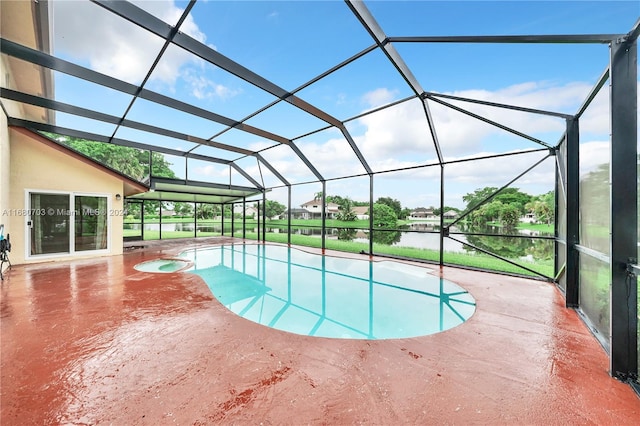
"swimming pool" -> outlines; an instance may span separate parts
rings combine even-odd
[[[475,311],[475,300],[466,290],[451,282],[429,274],[429,269],[393,261],[373,261],[324,256],[282,246],[254,244],[241,244],[192,249],[180,254],[194,264],[186,270],[202,277],[218,300],[231,311],[244,318],[266,326],[298,334],[323,337],[361,339],[383,339],[422,336],[447,330],[464,323]]]

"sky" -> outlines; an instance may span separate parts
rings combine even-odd
[[[351,120],[366,112],[413,95],[412,90],[379,48],[307,87],[307,82],[373,45],[374,41],[343,1],[200,1],[195,6],[179,30],[291,93],[300,98],[343,122],[373,172],[436,164],[437,158],[421,101],[415,99]],[[425,91],[570,114],[575,113],[608,64],[608,45],[540,44],[396,43],[392,44]],[[370,1],[364,3],[387,36],[573,34],[619,34],[628,32],[640,15],[639,1],[539,1],[469,1]],[[161,39],[88,1],[53,1],[54,55],[136,85],[142,82],[163,45]],[[242,120],[276,100],[274,96],[172,44],[149,77],[145,88],[236,120]],[[327,194],[345,196],[360,201],[369,200],[369,177],[363,176],[337,181],[332,178],[365,174],[365,170],[342,133],[333,127],[313,134],[328,124],[285,102],[279,104],[245,120],[249,124],[292,140],[327,180]],[[134,102],[126,118],[232,145],[258,151],[292,183],[309,182],[317,179],[290,147],[238,130],[227,131],[223,125],[139,99]],[[461,113],[446,105],[427,101],[444,158],[451,161],[538,149],[543,146]],[[502,187],[548,154],[542,152],[449,164],[444,171],[446,205],[464,208],[462,196],[484,186]],[[396,198],[407,208],[439,206],[440,169],[439,165],[375,175],[373,196]],[[555,146],[566,127],[563,119],[443,99],[450,103]],[[112,115],[121,116],[131,103],[131,96],[55,72],[56,99]],[[608,158],[608,93],[606,84],[581,120],[581,172],[585,174]],[[239,159],[239,154],[123,127],[116,132],[116,137],[231,160]],[[554,189],[554,159],[550,157],[512,185],[534,195]],[[229,183],[230,169],[216,163],[188,160],[189,179]],[[137,1],[133,4],[174,26],[185,7],[185,1]],[[110,136],[116,127],[58,112],[56,124]],[[236,163],[265,186],[282,186],[281,182],[253,158],[242,158]],[[292,187],[292,206],[296,207],[310,199],[323,188],[317,183]],[[185,177],[184,158],[168,157],[179,177]],[[287,204],[286,189],[274,189],[267,197]],[[230,176],[233,184],[248,185],[244,178],[233,171]]]

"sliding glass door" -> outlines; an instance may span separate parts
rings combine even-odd
[[[29,252],[31,256],[65,254],[108,249],[108,219],[107,215],[108,201],[107,196],[30,192],[29,197],[29,215],[27,223],[29,230]]]
[[[74,247],[74,251],[101,250],[107,249],[107,198],[94,196],[77,196],[74,197],[75,207],[74,221],[75,225]]]
[[[49,254],[70,253],[70,227],[69,225],[70,199],[68,194],[30,193],[30,209],[29,207],[30,218],[28,224],[30,228],[30,255],[36,255]]]

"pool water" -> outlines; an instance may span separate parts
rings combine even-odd
[[[218,300],[231,311],[244,318],[266,326],[298,334],[323,337],[359,339],[383,339],[411,337],[433,334],[456,327],[472,316],[475,311],[475,300],[466,290],[451,282],[430,274],[429,269],[393,261],[373,261],[324,256],[286,247],[273,245],[246,245],[242,244],[193,249],[183,252],[180,256],[194,263],[186,270],[202,277]]]

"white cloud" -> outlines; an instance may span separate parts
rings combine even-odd
[[[500,89],[496,91],[476,90],[457,91],[449,94],[457,96],[489,101],[499,103],[571,114],[575,113],[577,108],[582,102],[587,93],[592,89],[592,83],[580,82],[573,82],[562,85],[556,85],[551,82],[545,81],[540,82],[528,82],[517,84]]]
[[[53,3],[54,9],[54,44],[57,55],[70,58],[94,70],[134,84],[140,84],[162,48],[164,40],[141,28],[90,2],[58,1]],[[204,75],[204,64],[202,60],[182,49],[172,45],[167,50],[153,72],[150,81],[166,85],[170,91],[174,91],[177,80],[182,79],[191,89],[191,94],[195,97],[201,99],[214,97],[224,99],[237,95],[237,91],[215,82]],[[135,4],[171,25],[176,23],[184,11],[172,2],[164,2],[139,1]],[[180,31],[189,35],[202,43],[206,43],[206,35],[201,31],[190,14],[181,26]]]
[[[257,152],[273,146],[281,146],[281,145],[273,141],[267,140],[262,139],[262,140],[255,141],[248,144],[247,145],[247,149]],[[279,153],[278,156],[281,157],[286,154],[282,153]],[[276,151],[271,150],[273,151],[272,153]]]
[[[81,61],[94,70],[131,82],[138,82],[142,80],[146,71],[162,46],[161,40],[150,33],[139,29],[132,24],[108,12],[102,8],[90,2],[59,1],[53,2],[55,46],[57,55],[61,54]]]
[[[328,130],[321,135],[314,135],[312,141],[308,138],[296,141],[295,144],[302,153],[313,165],[324,178],[330,178],[367,173],[345,138],[341,136],[330,137],[331,135],[342,135],[338,130]],[[316,180],[315,176],[291,148],[285,144],[280,144],[261,152],[262,156],[288,180],[292,182],[298,182],[312,180]],[[273,144],[262,142],[255,142],[250,145],[249,149],[260,149]],[[329,137],[324,141],[323,137]]]
[[[411,101],[362,117],[358,122],[366,128],[363,134],[355,138],[370,164],[380,163],[385,171],[391,168],[390,164],[401,164],[403,157],[410,156],[414,160],[427,161],[436,157],[421,101]],[[511,86],[495,91],[471,90],[449,93],[456,96],[559,112],[575,113],[591,88],[591,84],[581,82],[557,85],[547,82],[530,82]],[[443,154],[448,158],[475,153],[492,146],[494,151],[497,138],[509,134],[503,130],[429,100],[429,105],[435,124],[436,132]],[[555,145],[566,127],[563,119],[468,103],[445,100],[479,115]],[[607,96],[598,96],[585,115],[583,127],[585,131],[606,132],[608,128]],[[364,101],[371,104],[382,99],[390,101],[393,93],[381,88],[364,95]],[[535,149],[541,146],[513,135],[515,141]]]
[[[190,86],[192,95],[198,99],[208,99],[215,98],[225,100],[233,97],[239,94],[242,91],[231,89],[231,88],[217,83],[195,72],[191,69],[188,69],[183,72],[183,79]]]
[[[601,135],[610,135],[610,114],[609,91],[608,87],[606,84],[598,93],[592,102],[585,111],[579,122],[581,136],[585,133],[591,133]]]
[[[394,100],[397,95],[398,91],[394,91],[384,88],[379,88],[374,90],[363,95],[363,102],[367,104],[369,108],[374,108],[388,103]]]
[[[219,178],[228,180],[229,175],[229,171],[227,166],[222,166],[218,165],[208,164],[208,165],[196,167],[193,171],[194,173],[194,177],[198,177],[198,176],[210,178]]]
[[[611,145],[609,141],[590,141],[592,142],[580,143],[580,172],[581,176],[595,170],[599,165],[609,163],[610,155],[610,147]]]
[[[365,173],[365,169],[361,164],[345,138],[332,138],[323,143],[313,142],[302,142],[296,143],[303,153],[316,167],[323,176],[327,178]]]
[[[315,180],[316,178],[290,147],[284,144],[277,145],[270,149],[261,152],[263,158],[291,183],[311,180]],[[259,176],[260,171],[256,165],[244,169],[253,176]],[[257,147],[263,147],[267,145],[272,145],[265,142],[256,142],[248,148],[253,149]]]
[[[480,157],[490,157],[503,153],[489,152],[479,152],[471,156],[452,157],[448,160],[453,162],[444,166],[445,181],[449,183],[474,184],[481,183],[485,186],[502,186],[523,172],[545,156],[545,152],[525,153],[518,149],[508,153],[513,155],[483,159],[476,159]],[[435,181],[439,182],[440,176],[440,166],[430,166],[380,175],[386,179],[397,180],[417,179]],[[517,181],[526,184],[553,183],[554,159],[548,159]],[[402,163],[398,162],[398,166],[411,167],[419,166],[418,163],[406,162]],[[474,159],[471,161],[463,161],[468,159]]]
[[[469,184],[479,186],[491,186],[500,187],[508,183],[544,157],[546,153],[539,152],[535,153],[529,153],[479,160],[468,161],[445,165],[445,182],[453,183]],[[541,184],[552,187],[554,183],[554,177],[555,163],[553,157],[547,159],[515,182],[512,186],[535,185]],[[487,156],[495,153],[478,153]]]
[[[422,105],[419,100],[413,100],[362,117],[357,121],[366,129],[362,135],[353,137],[367,159],[372,165],[379,164],[376,170],[389,170],[389,164],[383,164],[408,154],[415,154],[420,158],[433,158],[435,151]],[[373,95],[376,99],[380,91]]]
[[[436,157],[420,100],[414,100],[364,117],[350,124],[352,136],[375,171],[399,169],[435,163]],[[461,206],[462,195],[484,186],[502,187],[546,155],[544,151],[451,164],[445,166],[445,195],[447,204]],[[522,152],[523,147],[495,150],[501,147],[489,144],[489,150],[484,142],[500,136],[503,131],[462,115],[450,109],[436,106],[431,109],[437,123],[437,132],[447,160],[452,161],[498,154]],[[460,96],[554,111],[576,112],[591,88],[588,84],[576,83],[554,86],[548,83],[527,83],[493,91],[469,91],[455,93]],[[432,205],[439,197],[440,167],[434,166],[377,175],[374,185],[376,191],[400,199],[404,206]],[[606,138],[609,132],[608,105],[608,92],[606,88],[595,99],[581,120],[581,169],[583,173],[592,170],[609,156]],[[351,175],[361,171],[349,146],[342,138],[323,134],[324,140],[316,135],[313,142],[297,142],[305,154],[325,177]],[[555,144],[564,130],[564,120],[523,113],[517,113],[465,103],[466,108],[491,117],[520,131],[553,136],[551,143]],[[316,179],[286,145],[264,151],[265,158],[293,183]],[[537,194],[553,189],[555,160],[550,158],[511,185],[531,194]],[[369,106],[377,102],[394,100],[392,92],[380,88],[363,98]],[[368,199],[368,188],[350,187],[344,193],[355,199]],[[250,148],[259,149],[266,145],[257,143]],[[341,188],[335,182],[329,192]],[[528,149],[540,147],[530,143]]]
[[[363,117],[350,125],[354,139],[371,167],[376,171],[399,169],[436,163],[436,157],[422,105],[418,99]],[[450,161],[509,153],[515,153],[540,146],[526,140],[523,147],[499,146],[485,143],[504,134],[502,130],[462,115],[450,109],[436,106],[431,109],[436,122],[436,129],[446,160]],[[448,164],[444,169],[447,193],[463,194],[483,186],[503,186],[545,156],[543,152]],[[526,83],[492,92],[486,91],[458,92],[458,96],[486,99],[496,102],[550,110],[577,110],[590,88],[588,84],[576,83],[554,86],[547,83]],[[361,172],[357,160],[344,140],[332,137],[324,142],[316,137],[313,143],[300,144],[303,151],[325,177],[343,176]],[[435,192],[439,193],[440,167],[434,166],[376,176],[376,182],[387,181],[390,188],[411,205],[419,198],[426,201],[431,199],[429,194],[416,189],[416,185],[436,186]],[[511,113],[505,110],[467,104],[466,107],[502,122],[507,121],[518,131],[553,135],[552,145],[556,143],[564,130],[564,120],[522,113]],[[549,159],[512,184],[534,193],[551,190],[554,182],[554,159]],[[273,150],[267,150],[264,156],[289,179],[304,175],[308,179],[310,175],[305,166],[295,161],[293,151],[283,149],[279,155],[268,157]],[[597,97],[591,109],[594,115],[587,126],[602,130],[602,119],[598,111],[608,99]],[[382,100],[393,101],[393,93],[380,88],[364,97],[369,106]],[[583,149],[602,148],[598,145],[583,143]],[[585,157],[582,164],[586,167],[590,160]],[[603,153],[594,154],[594,160]],[[605,114],[605,133],[607,119]]]
[[[131,0],[136,6],[148,12],[172,26],[176,24],[184,12],[184,9],[177,7],[173,1],[160,1],[138,0]],[[199,29],[191,14],[189,14],[180,28],[180,31],[189,35],[199,41],[205,42],[206,38],[205,34]]]

